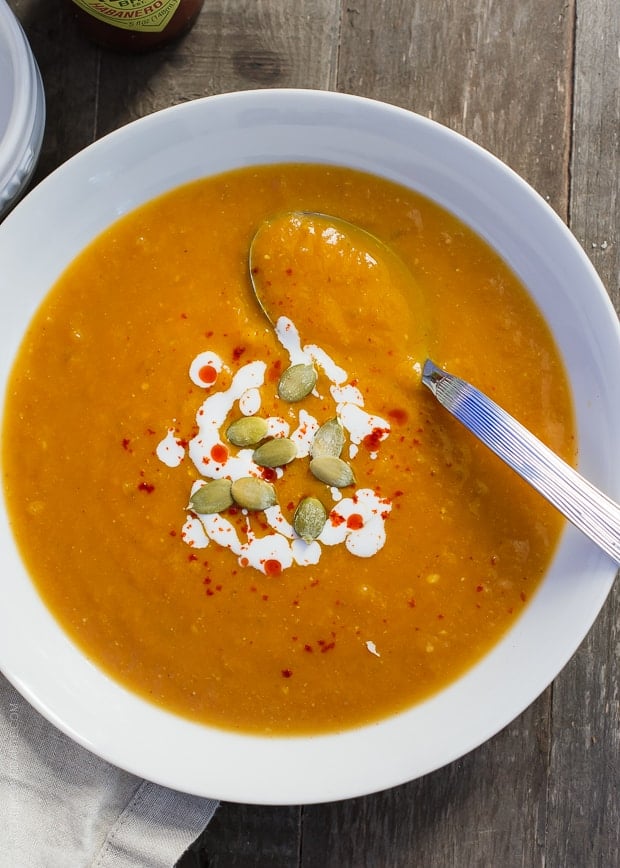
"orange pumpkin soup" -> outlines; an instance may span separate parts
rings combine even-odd
[[[44,301],[25,338],[9,383],[3,435],[4,482],[13,528],[32,578],[52,613],[82,650],[123,685],[173,712],[207,723],[241,731],[296,734],[339,730],[376,720],[411,706],[457,678],[497,642],[531,599],[554,550],[563,523],[558,514],[454,421],[419,384],[422,347],[439,364],[484,389],[566,459],[574,459],[573,418],[565,374],[547,326],[517,278],[480,238],[433,202],[385,180],[341,168],[301,165],[275,165],[240,170],[191,183],[145,205],[110,227],[73,262]],[[409,267],[416,290],[406,299],[361,305],[356,285],[320,255],[294,258],[272,280],[306,281],[275,329],[258,308],[249,280],[248,249],[263,219],[290,209],[335,214],[367,229],[393,248]],[[299,366],[316,379],[299,390]],[[290,394],[282,377],[297,365]]]

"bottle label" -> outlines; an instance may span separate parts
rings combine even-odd
[[[145,32],[160,32],[164,30],[177,10],[181,0],[72,0],[76,5],[95,18],[110,25],[126,30]]]

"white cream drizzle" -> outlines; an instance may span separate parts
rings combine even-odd
[[[377,650],[376,646],[374,642],[370,640],[369,640],[365,642],[365,643],[367,650],[372,654],[377,657],[381,656]]]
[[[196,356],[190,365],[189,374],[191,381],[196,385],[202,388],[208,388],[212,386],[223,367],[223,363],[220,357],[216,354],[210,351],[205,351]],[[206,379],[200,373],[206,369],[214,377]]]
[[[169,428],[166,437],[160,442],[156,448],[156,454],[161,462],[172,468],[179,466],[185,456],[185,448],[181,444],[179,440],[175,435],[175,428]]]
[[[334,504],[318,540],[308,543],[300,539],[278,505],[265,510],[264,515],[271,532],[258,536],[253,530],[246,512],[246,525],[241,538],[235,525],[222,514],[196,515],[189,511],[181,533],[183,541],[192,548],[205,548],[212,542],[232,552],[241,566],[249,566],[264,573],[273,574],[275,566],[283,571],[294,564],[309,566],[318,563],[324,546],[344,545],[351,554],[365,558],[373,556],[382,548],[386,541],[385,521],[391,509],[391,500],[379,496],[370,488],[361,488],[348,498],[338,488],[329,488]],[[191,495],[209,479],[226,478],[233,480],[246,476],[262,477],[263,468],[252,461],[253,449],[231,450],[231,446],[221,436],[222,427],[236,405],[242,414],[248,416],[259,412],[261,405],[261,388],[265,383],[266,364],[261,361],[248,362],[235,373],[227,390],[213,391],[217,377],[210,383],[206,382],[203,372],[219,374],[225,366],[217,354],[207,351],[199,354],[190,365],[190,378],[196,385],[211,390],[196,414],[197,432],[186,449],[200,477],[192,484]],[[275,327],[277,338],[289,356],[291,364],[316,364],[330,382],[330,394],[335,406],[334,414],[349,434],[350,457],[354,457],[365,437],[373,433],[379,443],[389,436],[390,424],[381,417],[365,412],[363,395],[358,387],[347,382],[347,372],[336,364],[326,352],[316,345],[302,346],[297,328],[291,320],[281,316]],[[291,437],[298,446],[297,460],[308,456],[319,422],[304,409],[288,405],[287,412],[297,411],[297,424],[292,432],[290,423],[280,416],[267,417],[269,437]],[[175,435],[175,428],[170,427],[155,451],[161,461],[171,467],[178,466],[185,456],[185,450]],[[277,467],[276,481],[285,471]]]

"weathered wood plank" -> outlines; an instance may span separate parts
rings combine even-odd
[[[216,3],[207,2],[194,28],[182,41],[149,55],[125,57],[102,53],[97,134],[103,134],[127,122],[173,104],[217,93],[267,87],[309,87],[328,90],[335,83],[338,36],[340,21],[338,5],[328,0],[309,0],[302,4],[284,4],[258,0],[222,0]]]
[[[177,868],[246,868],[295,868],[298,864],[300,844],[300,812],[298,807],[266,807],[223,803],[207,829],[191,850],[177,864]]]
[[[577,0],[577,24],[575,54],[574,112],[573,116],[574,140],[571,168],[571,195],[570,226],[590,257],[616,306],[620,312],[620,56],[620,10],[616,0]]]
[[[620,864],[620,589],[617,582],[608,602],[585,642],[554,685],[550,804],[547,838],[548,866],[582,865],[606,867]],[[569,224],[591,258],[620,314],[620,200],[617,189],[620,176],[620,16],[616,0],[578,0],[575,57],[573,132]],[[612,373],[620,400],[617,372]]]
[[[380,99],[408,108],[436,120],[464,134],[506,162],[546,197],[561,215],[565,217],[567,198],[568,135],[570,124],[570,77],[572,57],[572,3],[564,0],[525,0],[501,3],[485,0],[392,0],[380,14],[374,0],[352,0],[346,4],[338,77],[338,89]]]

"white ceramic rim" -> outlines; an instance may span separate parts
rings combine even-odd
[[[0,46],[13,72],[13,88],[8,97],[9,110],[6,129],[0,133],[0,219],[10,209],[24,192],[34,172],[41,148],[45,124],[45,101],[43,85],[39,70],[26,37],[18,21],[4,0],[0,0]]]
[[[606,376],[607,370],[620,371],[620,326],[607,294],[580,246],[545,201],[511,170],[481,148],[439,124],[402,109],[362,98],[329,92],[282,89],[225,94],[175,106],[124,127],[81,152],[35,188],[0,226],[0,365],[3,387],[24,329],[45,292],[68,263],[102,229],[138,204],[186,181],[249,163],[308,161],[347,165],[386,176],[437,200],[487,238],[526,283],[552,327],[573,383],[580,443],[580,470],[617,500],[620,494],[620,467],[615,457],[620,436],[620,404],[617,379]],[[430,700],[385,721],[344,733],[306,738],[267,738],[235,734],[194,724],[154,707],[118,686],[79,653],[44,607],[23,568],[4,515],[0,525],[0,545],[4,566],[0,582],[0,668],[27,700],[61,730],[94,753],[129,771],[169,787],[198,795],[250,803],[289,804],[331,801],[378,791],[424,775],[466,754],[512,721],[549,685],[578,647],[602,607],[617,572],[613,563],[575,530],[567,527],[546,580],[514,628],[476,667]],[[31,237],[40,239],[36,257],[32,257]],[[49,230],[62,225],[62,240]]]

